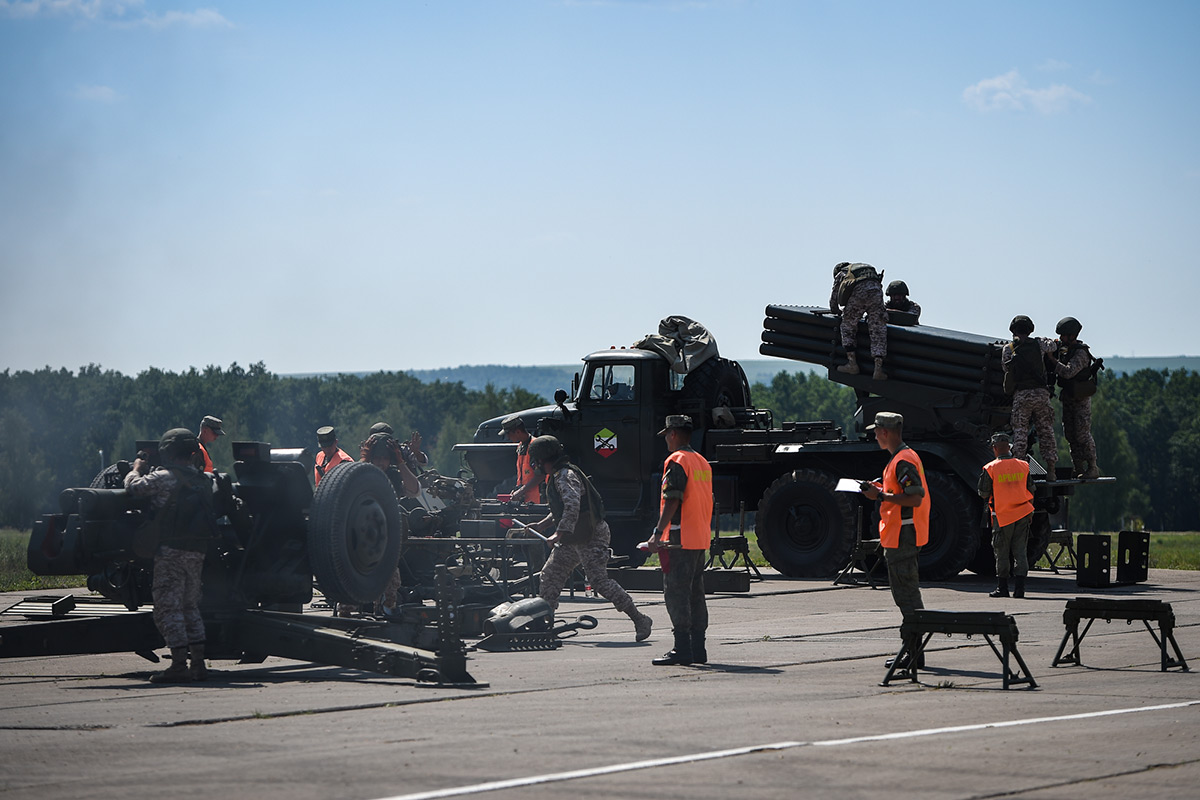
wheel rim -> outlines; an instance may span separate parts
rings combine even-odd
[[[351,509],[347,529],[347,552],[351,566],[360,574],[367,575],[374,571],[382,559],[388,543],[388,526],[386,513],[381,505],[371,496],[363,495],[358,498]]]
[[[830,523],[827,516],[822,509],[810,503],[796,503],[788,507],[783,520],[789,543],[798,552],[812,552],[818,550],[823,540],[823,535]]]

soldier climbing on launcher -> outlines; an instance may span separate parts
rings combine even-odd
[[[887,352],[887,313],[883,298],[882,273],[869,264],[842,262],[834,267],[834,281],[830,301],[830,308],[835,314],[841,309],[841,340],[849,362],[838,367],[838,371],[849,374],[860,374],[856,351],[858,324],[864,314],[867,319],[870,342],[870,352],[874,362],[873,380],[886,380],[887,376],[883,370],[883,362]]]

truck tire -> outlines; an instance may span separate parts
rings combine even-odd
[[[780,476],[765,492],[758,506],[755,529],[759,547],[771,566],[787,577],[831,578],[847,564],[854,550],[857,514],[850,494],[834,492],[837,480],[834,475],[823,470],[802,469]]]
[[[707,360],[686,376],[680,394],[681,399],[701,399],[706,410],[723,406],[734,407],[742,407],[750,405],[750,395],[748,383],[743,370],[737,362],[718,357],[714,357]]]
[[[326,596],[335,602],[364,603],[373,601],[381,595],[398,563],[404,537],[403,521],[398,501],[391,484],[384,472],[368,462],[345,463],[327,474],[318,487],[313,497],[308,530],[308,549],[313,574]]]
[[[921,550],[919,559],[920,577],[924,580],[944,580],[955,576],[970,564],[980,545],[980,521],[982,511],[978,501],[954,475],[929,470],[926,475],[932,500],[930,520],[929,541]]]

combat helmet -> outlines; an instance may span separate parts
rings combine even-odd
[[[171,458],[184,459],[199,451],[200,446],[196,435],[186,428],[174,428],[164,433],[159,442],[159,452]]]
[[[1011,320],[1009,328],[1011,333],[1019,335],[1029,335],[1034,331],[1035,327],[1033,322],[1027,315],[1017,315]]]
[[[1078,320],[1073,317],[1068,316],[1060,320],[1056,325],[1055,332],[1060,335],[1078,336],[1082,328],[1082,324]]]
[[[548,461],[554,461],[563,454],[563,447],[556,437],[548,435],[535,437],[530,443],[528,451],[531,460],[536,466]]]
[[[900,294],[906,296],[909,294],[909,290],[905,282],[901,280],[896,280],[889,283],[886,290],[886,294],[890,296],[891,295]]]

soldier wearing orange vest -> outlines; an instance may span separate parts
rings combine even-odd
[[[995,459],[984,466],[978,484],[978,494],[988,502],[991,511],[997,580],[997,587],[989,596],[996,598],[1009,597],[1008,579],[1010,570],[1015,580],[1013,597],[1023,598],[1025,579],[1028,573],[1027,547],[1033,512],[1033,482],[1028,462],[1014,457],[1011,451],[1011,436],[1001,432],[993,435],[991,439]]]
[[[210,473],[214,472],[214,465],[207,451],[207,445],[212,443],[220,436],[224,435],[222,420],[213,416],[203,416],[198,438],[199,448],[199,454],[204,462],[202,468],[204,472]]]
[[[663,656],[652,660],[654,665],[683,665],[707,663],[705,640],[708,618],[703,581],[705,554],[709,545],[713,505],[712,468],[705,458],[689,446],[694,423],[688,415],[668,415],[664,429],[657,434],[665,437],[669,454],[664,464],[659,522],[646,544],[649,551],[659,553],[663,576],[665,604],[673,626],[674,648]]]
[[[342,463],[353,462],[353,458],[339,447],[339,440],[335,428],[331,426],[324,426],[316,430],[317,439],[320,449],[316,455],[314,469],[314,486],[319,485],[323,477],[332,469]]]
[[[517,445],[516,463],[517,477],[516,487],[510,496],[513,501],[525,500],[534,503],[541,503],[541,486],[543,478],[537,471],[529,452],[529,445],[533,438],[528,432],[524,421],[515,414],[504,419],[501,424],[501,434],[511,442]]]
[[[865,496],[880,503],[880,539],[886,558],[890,586],[894,601],[905,617],[923,606],[919,585],[918,559],[920,548],[928,542],[931,501],[920,456],[903,442],[903,415],[891,412],[877,412],[874,424],[866,428],[874,433],[879,447],[893,454],[880,481],[863,483],[860,488]]]

